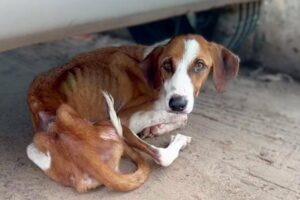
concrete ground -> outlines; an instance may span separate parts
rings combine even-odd
[[[34,75],[51,67],[65,62],[76,53],[114,44],[122,44],[128,42],[118,39],[113,39],[108,36],[103,36],[97,39],[85,38],[68,39],[64,41],[32,46],[0,54],[0,168],[0,199],[23,200],[69,200],[83,199],[87,200],[102,199],[156,199],[235,200],[257,199],[262,200],[293,200],[300,199],[300,85],[296,83],[279,81],[275,82],[261,82],[242,75],[228,87],[227,93],[217,94],[209,82],[196,102],[194,111],[190,116],[188,125],[185,129],[176,131],[193,137],[193,141],[180,155],[177,161],[167,168],[162,168],[151,162],[152,171],[148,180],[141,188],[129,193],[122,193],[114,192],[102,187],[82,195],[76,193],[73,189],[62,186],[52,181],[27,159],[25,149],[32,139],[32,129],[28,110],[25,99],[28,86]],[[168,142],[170,135],[149,140],[155,144],[164,145]]]

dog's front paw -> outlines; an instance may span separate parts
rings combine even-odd
[[[184,149],[187,145],[191,143],[192,139],[192,137],[187,136],[180,134],[176,134],[178,135],[172,135],[171,138],[171,143],[178,143],[182,145],[181,148],[182,149]]]
[[[171,139],[171,141],[168,147],[166,148],[158,148],[157,157],[159,158],[155,160],[159,165],[166,167],[170,165],[175,161],[179,154],[179,151],[187,146],[191,141],[191,137],[180,134],[175,135],[177,136],[172,136]]]

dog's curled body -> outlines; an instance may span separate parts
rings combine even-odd
[[[154,95],[143,79],[136,60],[114,48],[100,49],[92,54],[83,54],[76,57],[66,65],[51,70],[45,74],[37,76],[32,82],[28,96],[28,103],[32,114],[32,118],[35,130],[34,145],[29,148],[36,148],[45,154],[49,154],[51,161],[50,168],[43,171],[51,178],[68,186],[73,186],[80,192],[84,192],[103,183],[108,187],[120,191],[128,191],[136,188],[146,180],[150,168],[140,155],[125,143],[109,120],[105,99],[100,91],[108,91],[115,99],[115,111],[119,111],[151,99]],[[118,172],[118,166],[123,152],[137,164],[137,170],[131,174],[122,174]],[[106,60],[112,60],[108,63],[102,62]],[[124,132],[131,131],[125,127]],[[131,93],[119,91],[135,91]],[[123,74],[117,77],[116,74]],[[121,66],[119,62],[124,62]]]
[[[171,137],[171,141],[166,148],[156,147],[140,139],[135,133],[142,133],[144,137],[161,135],[186,125],[187,116],[193,109],[195,96],[199,96],[200,90],[208,76],[209,72],[212,71],[214,84],[218,91],[224,91],[226,83],[236,77],[239,67],[239,58],[229,50],[222,46],[208,41],[198,35],[183,35],[148,47],[137,45],[105,48],[79,55],[65,65],[52,69],[48,72],[38,76],[33,80],[28,93],[28,102],[35,131],[34,142],[27,147],[27,156],[48,175],[55,180],[69,186],[75,187],[78,191],[83,192],[102,184],[110,188],[121,191],[130,191],[140,186],[148,178],[149,167],[142,157],[131,148],[137,149],[147,154],[158,164],[166,167],[173,163],[179,155],[179,151],[191,142],[191,138],[181,134]],[[123,174],[118,171],[119,160],[124,153],[138,165],[136,171],[129,174]],[[102,91],[107,91],[113,98]]]

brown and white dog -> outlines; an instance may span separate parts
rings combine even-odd
[[[79,55],[63,66],[55,68],[44,74],[37,76],[31,84],[28,95],[28,101],[35,131],[34,142],[27,147],[27,156],[51,178],[68,186],[74,187],[80,192],[84,192],[101,184],[119,191],[130,191],[140,186],[147,179],[149,172],[149,166],[134,148],[143,151],[152,157],[154,161],[163,166],[168,166],[177,158],[180,150],[190,142],[192,138],[179,134],[172,137],[169,146],[165,148],[156,147],[145,142],[135,134],[140,133],[145,137],[158,135],[169,132],[185,125],[187,118],[187,114],[193,110],[194,102],[194,97],[199,95],[200,90],[212,69],[215,87],[219,91],[223,91],[227,82],[236,77],[239,66],[239,58],[223,46],[207,41],[199,35],[183,35],[149,47],[139,45],[105,48]],[[136,171],[129,174],[123,174],[118,171],[120,159],[124,153],[138,165]]]

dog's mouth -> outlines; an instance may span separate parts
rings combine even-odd
[[[189,114],[189,112],[185,111],[177,111],[169,110],[166,112],[177,114]]]
[[[169,104],[168,106],[167,104],[167,109],[165,110],[169,113],[180,114],[188,114],[192,112],[193,108],[193,105],[191,110],[190,106],[192,105],[188,105],[186,108],[182,109],[179,110],[170,108]]]

